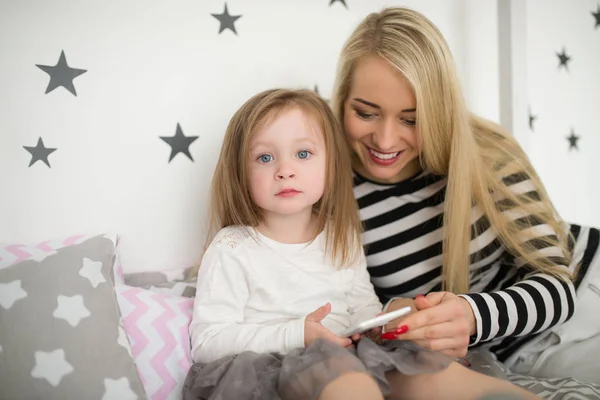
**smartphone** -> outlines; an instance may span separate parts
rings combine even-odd
[[[373,328],[385,325],[395,319],[405,315],[411,311],[411,307],[407,306],[391,312],[386,313],[374,318],[361,322],[355,326],[349,328],[342,332],[339,336],[344,337],[349,337],[355,334],[363,333]]]

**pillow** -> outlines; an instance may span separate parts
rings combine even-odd
[[[8,244],[0,243],[0,270],[7,267],[22,261],[31,259],[38,260],[42,260],[51,254],[55,254],[58,249],[81,243],[92,238],[92,236],[80,235],[75,235],[57,240],[49,240],[34,244]],[[123,283],[124,277],[119,251],[115,251],[116,257],[114,265],[114,276],[117,282]],[[118,239],[117,235],[106,235],[117,247]]]
[[[79,236],[56,241],[50,241],[31,246],[11,245],[0,247],[0,378],[0,398],[13,400],[38,398],[51,399],[83,398],[88,399],[144,399],[144,391],[132,357],[126,334],[120,323],[120,316],[114,290],[117,236],[100,235],[89,237]]]
[[[58,240],[49,240],[34,244],[6,244],[0,243],[0,269],[13,265],[21,261],[32,259],[41,260],[51,254],[55,254],[58,249],[83,242],[91,237],[78,234]]]
[[[182,295],[188,285],[184,282],[168,282],[147,288],[116,284],[116,293],[128,339],[132,346],[132,353],[148,398],[153,400],[174,399],[181,398],[182,387],[192,362],[190,353],[191,349],[189,334],[189,326],[192,316],[194,302],[193,298]]]
[[[168,279],[168,277],[160,272],[156,272],[139,272],[127,274],[124,275],[124,283],[127,285],[137,287],[142,287],[154,291],[182,297],[195,297],[197,278],[194,277],[183,280],[184,279]]]

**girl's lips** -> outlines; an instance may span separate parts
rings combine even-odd
[[[284,189],[275,195],[279,197],[286,197],[284,198],[293,197],[296,195],[301,193],[301,192],[294,189]]]

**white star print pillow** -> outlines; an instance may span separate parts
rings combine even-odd
[[[119,284],[122,274],[115,270],[117,236],[113,235],[78,236],[40,243],[32,246],[20,245],[4,245],[0,247],[0,389],[3,398],[43,398],[48,400],[74,398],[97,399],[142,399],[146,397],[134,362],[130,344],[122,325],[114,287],[115,281]]]

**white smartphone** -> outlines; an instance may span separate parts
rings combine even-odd
[[[411,311],[411,307],[408,306],[391,312],[386,313],[374,318],[364,321],[353,327],[351,327],[342,332],[339,336],[344,337],[349,337],[353,335],[365,332],[373,328],[385,325],[395,319],[405,315]]]

